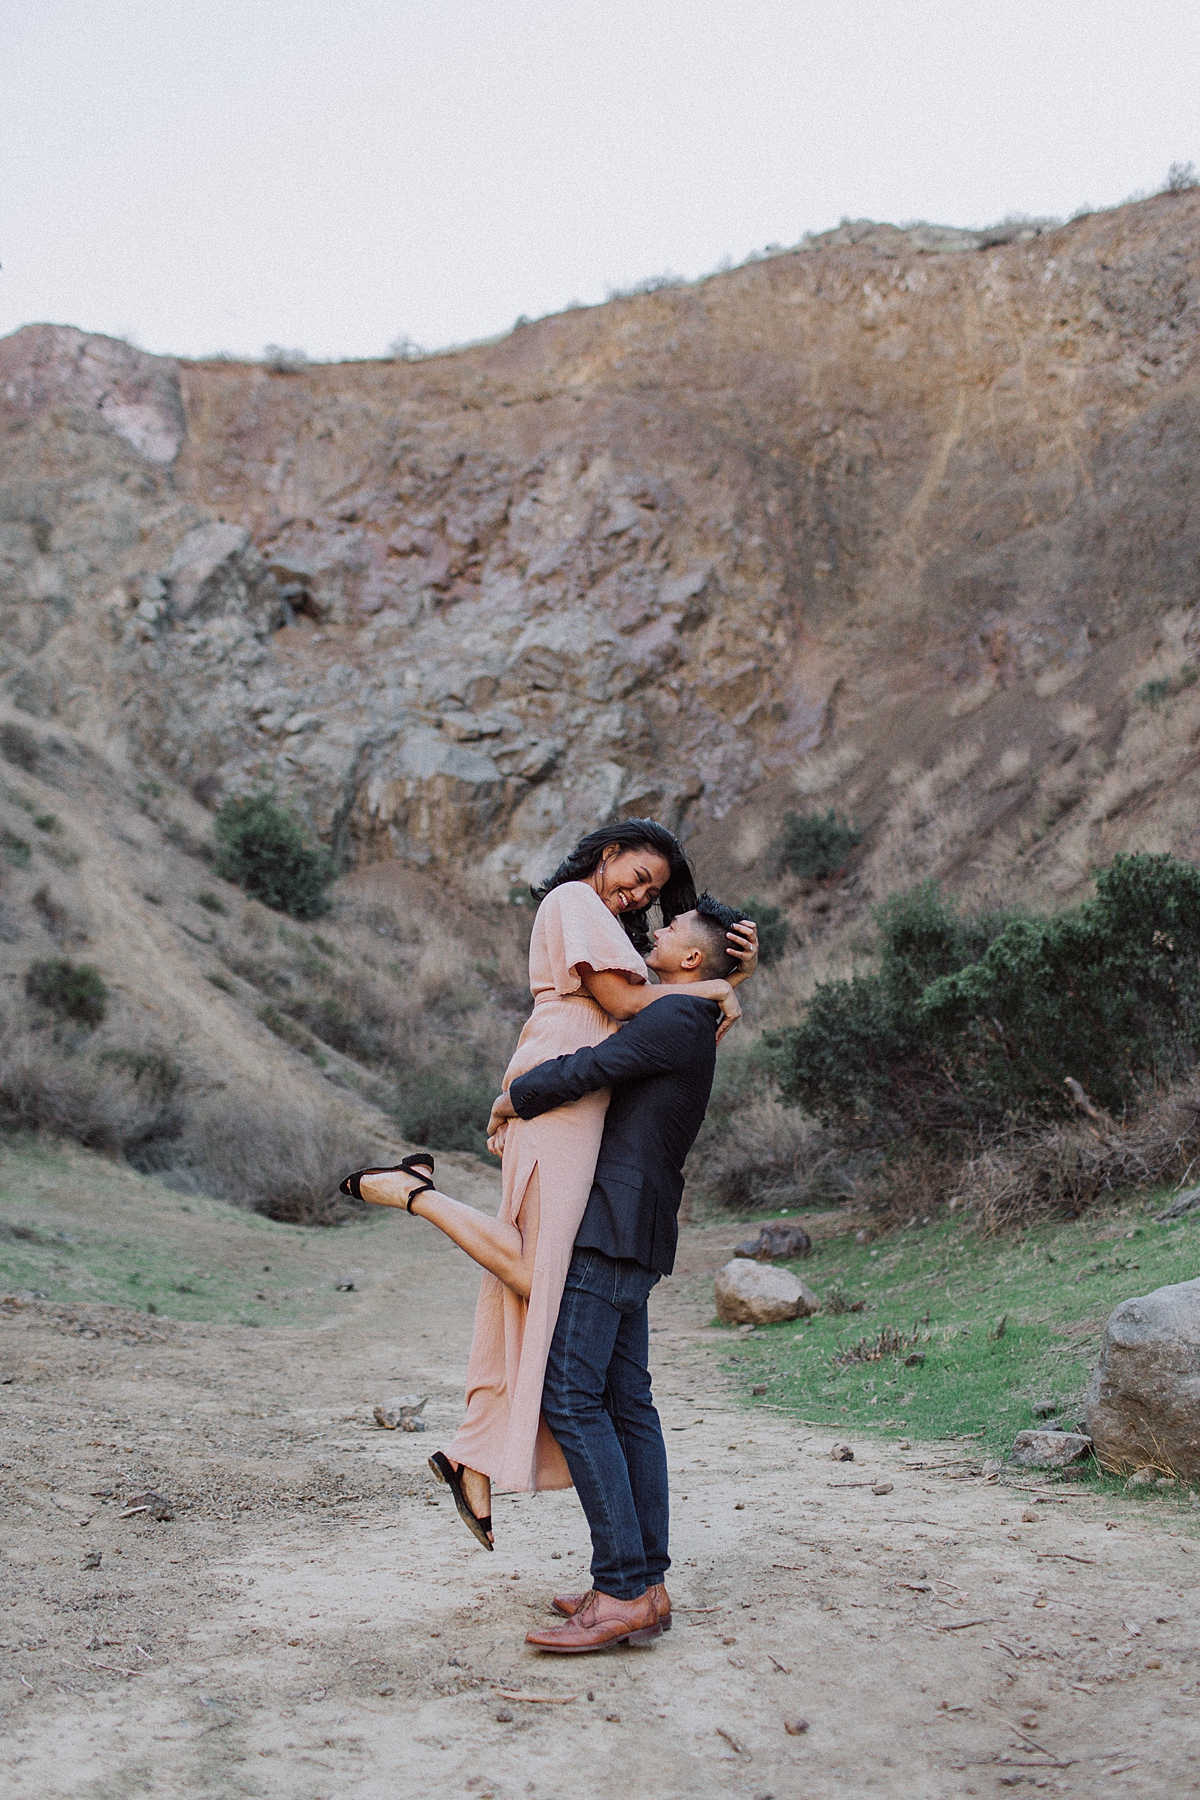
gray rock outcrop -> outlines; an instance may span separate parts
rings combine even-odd
[[[178,362],[63,326],[28,326],[0,342],[0,691],[12,704],[178,777],[212,800],[268,782],[299,807],[346,865],[399,857],[491,901],[527,892],[581,833],[624,813],[650,814],[684,833],[705,877],[736,899],[769,878],[780,814],[797,804],[852,811],[867,833],[833,913],[959,866],[999,829],[1022,835],[1049,802],[1058,823],[1037,877],[1064,896],[1087,880],[1096,860],[1147,840],[1190,855],[1185,822],[1200,803],[1200,689],[1189,682],[1200,648],[1194,472],[1200,428],[1200,309],[1188,284],[1200,250],[1200,191],[1157,197],[1041,232],[1035,222],[984,233],[854,222],[736,271],[549,317],[492,343],[420,361],[339,364]],[[1137,695],[1149,681],[1172,696],[1170,745],[1146,735]]]
[[[730,1261],[717,1274],[714,1285],[718,1316],[725,1322],[739,1324],[764,1324],[780,1322],[815,1313],[819,1308],[818,1298],[806,1285],[789,1272],[767,1266],[760,1262],[738,1257]]]
[[[1085,1416],[1101,1467],[1114,1473],[1147,1467],[1188,1480],[1200,1479],[1200,1279],[1166,1286],[1119,1304],[1107,1320],[1101,1354],[1085,1393]]]

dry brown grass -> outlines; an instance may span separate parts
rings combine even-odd
[[[0,1123],[15,1128],[51,1133],[113,1155],[123,1155],[141,1166],[155,1166],[167,1157],[184,1129],[185,1113],[175,1091],[179,1081],[162,1075],[170,1061],[164,1057],[156,1070],[154,1056],[110,1044],[98,1051],[72,1053],[45,1034],[11,1030],[0,1041]]]
[[[302,1106],[292,1099],[268,1093],[250,1096],[224,1093],[211,1096],[192,1116],[184,1136],[178,1168],[172,1173],[172,1184],[210,1193],[284,1222],[308,1225],[329,1225],[339,1222],[355,1210],[337,1196],[338,1183],[348,1171],[372,1159],[372,1145],[362,1124],[337,1109]]]
[[[1127,1126],[1105,1118],[1053,1126],[988,1148],[962,1166],[957,1192],[986,1231],[993,1232],[1051,1217],[1077,1217],[1108,1192],[1172,1181],[1182,1186],[1200,1158],[1200,1076],[1195,1076],[1147,1104]]]
[[[850,1195],[869,1212],[872,1230],[885,1231],[898,1229],[916,1219],[921,1221],[941,1209],[962,1187],[962,1161],[933,1146],[911,1142],[848,1180]]]
[[[763,1211],[827,1196],[830,1159],[828,1141],[810,1119],[767,1093],[743,1099],[710,1125],[688,1164],[688,1179],[696,1194],[706,1206],[722,1206],[734,1211]]]

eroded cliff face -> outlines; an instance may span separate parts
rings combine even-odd
[[[493,896],[544,872],[577,833],[622,812],[652,813],[686,832],[709,870],[762,884],[766,848],[785,805],[845,805],[869,828],[856,880],[869,895],[933,872],[961,881],[1015,869],[1065,895],[1126,843],[1191,853],[1200,708],[1189,685],[1200,598],[1200,507],[1197,502],[1200,197],[1169,195],[1005,245],[870,227],[717,278],[541,320],[496,343],[421,362],[320,366],[287,375],[230,363],[175,364],[60,327],[30,327],[0,344],[4,682],[18,707],[62,720],[98,746],[130,745],[211,797],[267,779],[296,797],[347,862],[393,857],[428,864]]]

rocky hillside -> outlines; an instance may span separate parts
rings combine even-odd
[[[1113,851],[1134,844],[1194,855],[1200,688],[1190,689],[1200,602],[1199,196],[1188,192],[1004,239],[856,225],[733,272],[525,324],[501,341],[423,360],[278,369],[230,362],[176,363],[62,326],[29,326],[0,343],[2,681],[13,709],[64,729],[100,757],[165,772],[203,802],[266,780],[297,798],[347,866],[386,859],[430,867],[464,894],[499,898],[548,867],[575,833],[619,812],[653,813],[685,830],[711,879],[764,889],[770,841],[785,807],[837,805],[867,828],[843,906],[934,872],[961,886],[1003,878],[1069,897]]]

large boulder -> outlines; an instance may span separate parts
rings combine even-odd
[[[760,1262],[738,1257],[732,1260],[719,1271],[715,1279],[715,1294],[718,1316],[726,1323],[770,1324],[816,1313],[819,1307],[819,1300],[806,1285],[789,1272],[766,1266]]]
[[[1119,1304],[1107,1321],[1100,1359],[1090,1379],[1084,1401],[1086,1419],[1101,1467],[1114,1472],[1149,1467],[1190,1480],[1200,1479],[1200,1279],[1166,1286]]]

